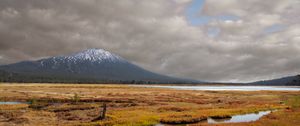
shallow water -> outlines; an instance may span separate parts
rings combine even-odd
[[[25,102],[0,102],[0,106],[2,104],[3,105],[7,105],[20,104],[29,104]]]
[[[245,114],[241,115],[237,115],[230,117],[232,118],[224,119],[215,119],[209,118],[207,119],[207,123],[211,124],[224,123],[232,123],[247,122],[255,121],[259,120],[262,116],[270,114],[273,111],[262,111],[258,113]]]
[[[169,86],[151,85],[132,85],[135,86],[140,87],[157,88],[167,88],[171,89],[186,90],[200,90],[217,91],[300,91],[300,87],[298,86]]]
[[[259,120],[260,118],[271,113],[272,111],[270,110],[268,111],[261,111],[257,113],[253,113],[237,115],[230,117],[232,118],[217,119],[207,118],[207,120],[204,120],[198,123],[194,123],[197,124],[201,124],[205,123],[212,124],[229,123],[243,123],[255,121]],[[188,124],[171,125],[167,124],[160,124],[162,123],[155,125],[156,126],[188,126]],[[274,111],[276,111],[275,109]]]

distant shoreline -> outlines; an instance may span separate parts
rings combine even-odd
[[[208,83],[190,84],[168,84],[164,83],[152,84],[130,84],[112,83],[55,83],[43,82],[33,83],[21,82],[23,83],[15,82],[0,82],[0,86],[2,84],[23,84],[21,85],[32,84],[36,85],[40,84],[42,85],[44,84],[57,85],[61,84],[66,85],[144,85],[163,86],[268,86],[273,87],[271,86],[282,87],[300,87],[300,86],[296,85],[279,85],[265,84],[267,85],[262,84],[258,84],[234,83]]]

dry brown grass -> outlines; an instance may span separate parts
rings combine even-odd
[[[299,98],[300,92],[276,91],[255,91],[251,92],[235,91],[191,91],[153,88],[134,87],[123,85],[108,85],[84,84],[80,85],[72,84],[0,84],[0,101],[35,101],[35,106],[23,104],[17,105],[0,105],[0,125],[93,125],[153,125],[160,122],[173,124],[184,123],[191,123],[198,122],[209,117],[226,117],[238,114],[248,113],[272,109],[279,109],[279,111],[273,113],[256,122],[250,123],[231,124],[234,125],[264,125],[287,124],[300,125],[299,118]],[[107,119],[93,122],[92,120],[98,116],[100,111],[100,107],[104,101],[108,104]],[[74,101],[74,94],[78,94],[78,99]],[[194,125],[208,125],[204,123]],[[232,125],[230,124],[219,124],[222,125]],[[285,117],[290,117],[287,119],[282,119]]]

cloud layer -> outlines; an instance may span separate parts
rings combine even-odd
[[[300,73],[300,17],[300,2],[296,0],[221,0],[206,0],[203,7],[195,16],[219,17],[230,16],[236,18],[211,18],[208,23],[195,26],[186,16],[186,11],[191,5],[191,0],[73,0],[63,0],[59,1],[39,0],[0,0],[0,65],[25,60],[31,60],[74,52],[89,48],[103,48],[119,55],[149,70],[169,75],[211,81],[224,81],[245,82],[254,80],[265,79]],[[212,29],[218,31],[213,35],[209,34]]]

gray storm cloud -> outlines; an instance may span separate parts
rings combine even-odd
[[[74,52],[89,48],[103,48],[119,55],[149,70],[169,75],[209,81],[225,81],[244,82],[262,79],[266,79],[296,74],[300,73],[300,26],[299,22],[300,2],[296,0],[221,0],[206,0],[203,10],[198,13],[209,16],[228,15],[233,15],[239,18],[234,20],[223,20],[215,19],[206,24],[195,26],[191,25],[186,17],[186,9],[191,4],[191,0],[51,0],[0,0],[0,64],[6,64],[26,60],[31,60]],[[214,37],[209,36],[207,32],[209,28],[220,28],[220,33]],[[281,25],[285,27],[275,32],[264,32],[274,25]]]

